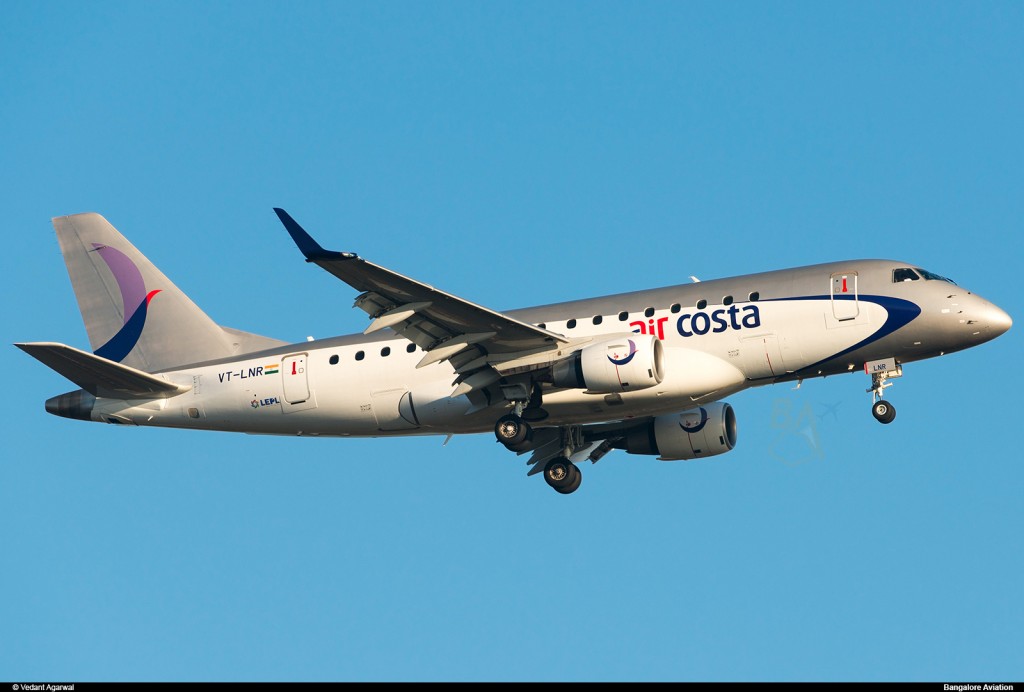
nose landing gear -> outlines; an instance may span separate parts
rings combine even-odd
[[[883,424],[889,424],[895,419],[896,409],[892,404],[882,398],[885,389],[893,385],[886,380],[902,376],[902,366],[896,362],[894,358],[872,361],[865,364],[865,372],[871,375],[873,385],[865,391],[872,394],[872,414],[876,420]]]

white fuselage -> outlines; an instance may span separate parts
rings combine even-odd
[[[964,314],[983,320],[992,304],[943,281],[893,282],[891,268],[910,265],[878,260],[861,260],[697,283],[506,313],[574,339],[638,333],[656,335],[664,344],[664,379],[654,387],[614,394],[589,393],[581,389],[544,387],[545,426],[602,422],[681,411],[752,386],[863,369],[865,361],[892,357],[907,362],[965,348],[998,336],[996,328],[987,334]],[[484,432],[491,429],[505,401],[481,408],[464,395],[452,397],[456,373],[447,361],[416,368],[425,353],[388,330],[369,336],[337,337],[164,371],[160,376],[192,390],[180,396],[143,402],[98,398],[91,412],[94,421],[288,435],[369,436]]]

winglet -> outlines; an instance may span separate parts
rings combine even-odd
[[[318,260],[332,260],[357,258],[357,254],[331,251],[325,249],[321,246],[284,210],[280,208],[273,209],[297,246],[309,262],[314,262]]]

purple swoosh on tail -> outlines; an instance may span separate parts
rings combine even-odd
[[[94,243],[93,246],[110,269],[120,289],[124,314],[123,321],[127,323],[146,297],[146,292],[143,278],[138,268],[125,254],[109,246]]]

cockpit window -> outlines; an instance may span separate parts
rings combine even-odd
[[[893,271],[893,282],[896,283],[908,281],[915,281],[919,279],[918,275],[912,268],[898,268]]]
[[[947,282],[956,286],[955,282],[950,279],[934,273],[918,268],[917,270],[925,280],[939,280]]]

